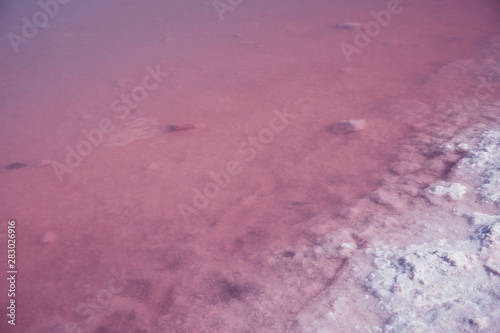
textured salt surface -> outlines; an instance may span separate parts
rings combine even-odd
[[[363,232],[353,226],[352,231],[327,233],[314,252],[328,258],[344,258],[347,262],[342,271],[335,276],[336,284],[328,286],[297,313],[301,332],[457,332],[497,332],[500,324],[500,217],[499,213],[500,177],[500,104],[497,100],[473,105],[463,102],[464,98],[457,95],[457,99],[439,102],[438,108],[443,111],[442,123],[434,128],[415,119],[412,126],[420,132],[403,145],[392,168],[394,175],[388,175],[383,185],[370,195],[346,211],[344,216],[355,224],[361,221]],[[499,77],[500,67],[498,61],[459,61],[442,68],[428,84],[428,89],[456,82],[460,75],[486,73]],[[425,110],[431,107],[421,102],[405,101],[394,107]]]
[[[371,217],[366,231],[358,235],[365,243],[356,242],[350,243],[353,235],[333,233],[325,235],[314,253],[327,258],[349,257],[349,264],[341,275],[336,286],[328,287],[298,313],[302,332],[334,332],[338,331],[381,332],[495,332],[500,322],[500,215],[483,213],[497,211],[491,198],[500,192],[500,188],[491,182],[500,168],[500,130],[488,130],[479,136],[480,142],[455,164],[449,175],[449,182],[439,182],[431,184],[414,196],[411,208],[396,200],[402,201],[400,195],[395,195],[392,201],[380,202],[380,193],[375,196],[375,203],[391,205],[391,209],[402,209],[398,214],[384,213]],[[446,150],[453,146],[459,153],[464,146],[478,140],[475,135],[465,139],[462,133],[442,145]],[[385,229],[389,232],[386,236],[372,233],[370,228]],[[357,208],[373,212],[378,210],[366,203]],[[465,141],[456,145],[458,137]],[[400,193],[410,192],[399,187]],[[347,316],[356,320],[345,320]]]
[[[499,261],[499,257],[486,255],[492,245],[482,246],[480,240],[448,242],[444,240],[409,246],[401,250],[374,250],[377,271],[369,275],[367,285],[380,301],[380,305],[389,313],[393,314],[383,331],[406,332],[424,332],[444,330],[450,330],[454,332],[471,330],[476,326],[483,329],[487,327],[500,316],[500,296],[498,292],[500,285],[498,278],[500,274],[494,263]],[[494,235],[489,229],[478,231],[477,237],[495,238],[494,250],[498,252],[498,234]]]
[[[472,168],[481,175],[481,187],[480,192],[483,198],[486,202],[495,203],[496,205],[500,205],[500,134],[499,132],[489,131],[484,134],[478,148],[471,153],[469,158],[464,160],[463,168]]]
[[[443,239],[416,245],[411,245],[399,250],[377,249],[368,250],[376,256],[375,262],[377,269],[366,278],[369,289],[380,301],[380,305],[391,315],[389,322],[383,327],[386,332],[436,332],[441,331],[462,332],[478,330],[492,331],[499,324],[500,312],[500,216],[472,212],[466,215],[471,217],[474,225],[481,225],[467,240],[453,241]],[[500,131],[488,131],[483,134],[480,144],[456,165],[454,179],[460,180],[460,174],[468,174],[464,181],[470,183],[470,176],[474,175],[482,183],[478,189],[471,188],[476,198],[485,198],[490,202],[497,202],[491,199],[500,193],[500,187],[491,180],[497,175],[500,165]],[[447,195],[453,201],[462,200],[465,187],[458,183],[454,183],[445,190],[437,191],[433,186],[432,194],[440,196]],[[465,223],[460,216],[450,218],[457,224]],[[458,211],[458,203],[456,208],[449,207]]]

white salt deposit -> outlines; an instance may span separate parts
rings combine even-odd
[[[488,131],[483,134],[483,137],[477,149],[471,152],[468,158],[463,161],[463,167],[466,168],[468,167],[473,169],[481,175],[481,184],[480,193],[484,201],[494,203],[500,207],[500,131]]]
[[[445,180],[433,182],[422,190],[409,189],[429,178],[424,167],[389,179],[387,183],[346,214],[354,221],[368,217],[369,221],[364,233],[356,235],[357,244],[351,247],[342,242],[342,235],[326,235],[322,244],[315,249],[315,253],[327,258],[349,258],[349,265],[337,278],[337,285],[327,288],[305,307],[298,315],[302,332],[376,332],[399,333],[438,332],[496,332],[500,324],[500,217],[498,207],[500,200],[500,130],[486,130],[481,133],[474,129],[457,133],[445,142],[430,150],[436,159],[445,159],[453,167],[444,173]],[[432,168],[440,164],[426,164]],[[342,253],[341,248],[350,249]],[[349,316],[351,325],[346,320]]]
[[[500,317],[500,274],[489,267],[483,255],[485,251],[489,251],[485,242],[480,242],[479,237],[492,238],[493,234],[489,228],[472,240],[456,241],[439,240],[434,242],[409,246],[401,250],[391,251],[376,251],[375,265],[379,268],[368,276],[367,285],[380,300],[380,305],[391,315],[390,320],[384,327],[385,332],[436,332],[440,330],[451,332],[459,332],[488,327],[490,321]],[[500,250],[498,238],[495,247]],[[498,262],[498,256],[492,260]],[[497,220],[496,225],[500,226]]]
[[[420,244],[410,245],[400,249],[374,249],[374,263],[377,269],[367,276],[366,285],[379,300],[379,304],[389,316],[389,321],[382,327],[384,332],[464,332],[483,331],[492,332],[500,317],[500,216],[476,212],[469,212],[464,215],[474,225],[479,227],[471,234],[469,239],[457,240],[441,239]],[[498,205],[500,193],[499,179],[500,161],[500,132],[491,130],[484,133],[481,142],[465,157],[457,163],[453,178],[459,179],[462,174],[464,183],[481,182],[475,191],[476,197]],[[463,200],[467,187],[459,183],[442,182],[426,190],[432,195],[445,196],[454,201]],[[450,215],[449,219],[456,223],[463,223],[462,217]],[[434,223],[439,221],[428,221]]]
[[[444,196],[454,201],[461,200],[464,196],[466,192],[466,187],[458,183],[441,183],[440,185],[436,185],[429,189],[429,193],[438,196]]]

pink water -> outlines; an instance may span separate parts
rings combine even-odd
[[[63,325],[72,321],[84,332],[245,332],[245,322],[223,314],[225,307],[238,306],[244,314],[250,299],[269,289],[282,287],[270,278],[266,283],[265,274],[288,274],[284,272],[265,272],[266,261],[272,251],[287,251],[298,241],[312,237],[310,230],[326,216],[338,222],[331,229],[344,227],[340,211],[376,188],[396,153],[397,143],[409,134],[415,111],[389,108],[400,99],[436,101],[457,93],[453,89],[421,92],[427,77],[456,59],[480,57],[488,40],[500,30],[500,5],[494,1],[401,1],[399,14],[393,14],[390,23],[347,62],[338,44],[354,44],[355,31],[336,29],[334,24],[351,21],[366,24],[374,19],[369,11],[387,10],[388,1],[276,1],[246,0],[225,13],[221,22],[211,1],[73,1],[62,5],[49,23],[15,52],[6,34],[21,35],[22,17],[32,18],[41,8],[35,1],[4,1],[0,6],[1,55],[0,74],[0,189],[1,251],[6,258],[7,220],[17,221],[17,260],[16,327],[7,324],[4,314],[0,323],[1,332],[51,332],[64,332]],[[71,172],[57,176],[53,165],[66,165],[67,145],[73,149],[86,138],[81,130],[92,131],[107,117],[117,129],[123,129],[134,119],[149,118],[162,133],[122,146],[96,145]],[[109,108],[114,101],[144,81],[148,68],[170,73],[123,119]],[[221,173],[232,160],[239,163],[218,193],[194,214],[182,214],[179,205],[193,206],[194,189],[202,190],[211,180],[210,172]],[[113,306],[101,306],[100,311],[89,306],[123,269],[131,278],[122,290],[113,295]],[[366,119],[367,128],[344,136],[328,132],[327,125],[350,119]],[[53,161],[52,165],[8,171],[2,167],[11,163],[43,160]],[[195,124],[195,129],[166,133],[169,124]],[[0,305],[7,306],[5,281],[0,284]],[[49,231],[58,238],[44,245],[39,239]],[[249,137],[260,136],[261,141],[251,154]],[[293,115],[286,121],[276,118],[276,112]],[[430,123],[436,115],[432,109],[425,115]],[[285,324],[277,323],[278,331],[286,332]]]

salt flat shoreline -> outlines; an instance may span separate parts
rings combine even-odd
[[[415,117],[410,125],[416,134],[402,142],[394,163],[378,189],[360,200],[341,214],[353,227],[340,230],[328,229],[328,222],[315,230],[316,234],[324,234],[313,248],[303,247],[299,252],[312,254],[325,265],[343,260],[342,270],[335,272],[335,282],[319,292],[297,313],[298,328],[289,332],[467,332],[495,332],[500,322],[500,189],[500,100],[495,98],[499,93],[500,64],[498,58],[500,39],[495,38],[486,58],[482,60],[462,60],[443,66],[423,88],[423,92],[467,82],[466,77],[476,76],[490,81],[487,100],[484,87],[476,87],[476,94],[465,94],[461,91],[451,98],[430,105],[419,100],[401,100],[392,107],[415,109]],[[433,111],[441,113],[434,123],[422,116]]]
[[[471,136],[463,142],[455,144],[464,140],[463,133],[440,146],[445,150],[459,150],[469,146],[468,152],[456,162],[445,180],[439,180],[422,189],[410,189],[401,179],[395,183],[389,183],[350,209],[346,217],[357,221],[364,220],[365,230],[354,232],[342,231],[344,237],[340,237],[335,231],[325,236],[326,241],[314,248],[315,252],[326,257],[347,258],[348,265],[337,278],[338,282],[315,297],[298,316],[303,332],[332,332],[340,330],[351,332],[436,332],[444,330],[452,332],[495,332],[500,316],[500,207],[498,197],[500,190],[497,183],[500,161],[500,130],[486,130],[479,134],[484,126],[469,130]],[[406,179],[416,178],[415,174],[407,174]]]

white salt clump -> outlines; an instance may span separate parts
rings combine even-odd
[[[340,247],[350,249],[356,249],[356,245],[353,243],[342,243],[340,246]]]
[[[440,147],[443,152],[450,151],[455,151],[456,149],[455,145],[453,143],[449,142],[444,144]]]
[[[463,198],[466,193],[466,188],[465,186],[458,183],[442,183],[442,185],[437,185],[430,189],[429,188],[429,193],[442,197],[444,196],[454,201],[460,200],[463,199]]]
[[[461,143],[457,145],[456,150],[459,152],[467,152],[471,150],[471,148],[468,144],[464,143]]]
[[[464,165],[477,170],[474,171],[481,175],[481,183],[480,192],[481,196],[485,201],[494,203],[498,206],[500,206],[500,131],[486,131],[483,135],[482,139],[477,148],[470,152],[468,158],[464,160]]]

